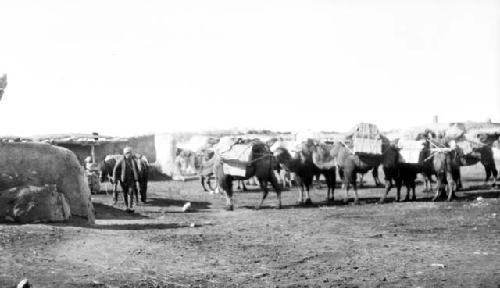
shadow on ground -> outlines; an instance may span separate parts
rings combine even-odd
[[[190,227],[190,223],[128,223],[126,224],[95,224],[88,227],[91,228],[101,230],[158,230],[173,229]],[[198,225],[194,227],[200,227],[203,225]]]
[[[148,217],[135,213],[126,212],[123,208],[119,208],[114,206],[108,205],[101,203],[95,202],[93,203],[95,210],[96,216],[96,220],[111,220],[109,219],[126,220],[146,219],[150,217]]]
[[[192,203],[191,204],[191,210],[194,210],[209,209],[212,204],[212,203],[208,202],[196,201],[181,200],[164,198],[149,198],[146,205],[149,206],[169,207],[170,206],[182,207],[184,205],[188,202]]]

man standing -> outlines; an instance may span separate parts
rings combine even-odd
[[[119,179],[124,195],[124,200],[126,207],[126,211],[132,213],[134,212],[133,208],[133,204],[134,194],[137,198],[138,192],[138,169],[136,161],[134,161],[131,147],[127,147],[123,149],[124,157],[117,162],[113,170],[113,179]],[[117,175],[117,171],[119,171],[121,175]]]

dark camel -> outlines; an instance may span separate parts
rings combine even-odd
[[[233,180],[245,180],[255,176],[259,181],[260,186],[263,192],[261,202],[254,208],[259,209],[263,203],[267,196],[269,191],[267,187],[268,182],[270,182],[277,194],[278,204],[277,208],[281,209],[281,190],[279,186],[273,170],[278,166],[276,160],[270,152],[268,147],[263,143],[254,143],[252,146],[252,161],[248,164],[245,177],[229,175],[230,174],[224,174],[223,167],[223,159],[217,162],[214,167],[216,178],[220,187],[226,192],[226,202],[227,200],[226,210],[234,210],[233,191],[232,184]]]

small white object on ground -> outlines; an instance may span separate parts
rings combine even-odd
[[[429,266],[434,267],[445,268],[445,265],[443,264],[437,263],[433,263]]]
[[[31,287],[28,281],[28,279],[24,278],[26,279],[21,280],[16,287],[17,288],[27,288]]]
[[[191,207],[191,203],[189,202],[188,202],[183,206],[182,211],[185,212],[189,211]]]
[[[195,223],[190,223],[190,227],[193,228],[196,226]]]

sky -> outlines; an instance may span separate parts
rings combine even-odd
[[[125,136],[157,132],[195,131],[213,129],[249,128],[285,131],[347,131],[359,122],[371,122],[386,130],[416,126],[431,122],[434,115],[438,115],[440,122],[483,121],[488,118],[500,123],[500,1],[430,0],[371,1],[219,0],[158,1],[148,0],[0,0],[0,73],[8,73],[8,84],[0,104],[0,135],[27,135],[53,133],[92,133]]]

